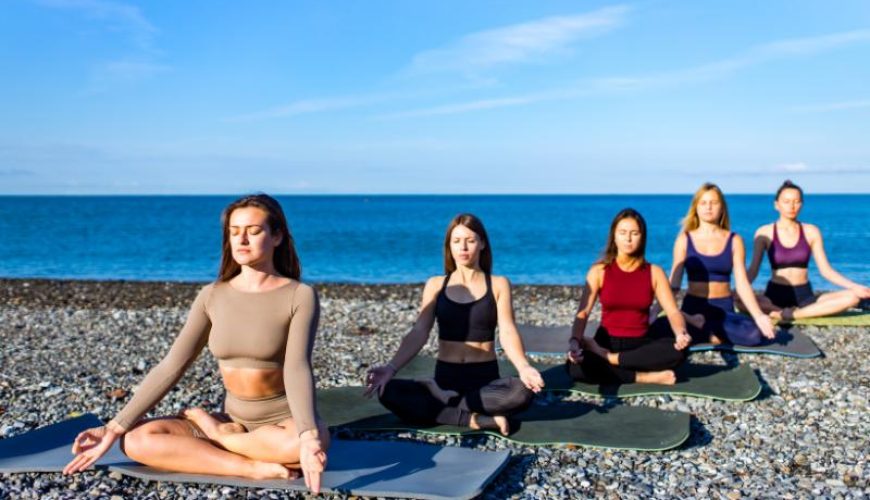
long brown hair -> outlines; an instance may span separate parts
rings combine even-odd
[[[284,276],[298,281],[301,277],[301,264],[296,252],[293,238],[289,230],[283,210],[277,200],[270,196],[262,193],[242,197],[231,203],[224,209],[221,219],[222,225],[222,254],[218,277],[218,281],[227,281],[241,273],[241,267],[233,258],[230,242],[229,221],[232,212],[240,208],[255,207],[264,211],[267,215],[267,223],[272,234],[278,234],[282,236],[280,244],[274,249],[273,258],[273,264],[277,272]]]
[[[632,208],[624,208],[614,218],[611,224],[605,248],[599,262],[605,265],[611,264],[615,259],[618,253],[618,250],[615,243],[615,233],[617,225],[621,220],[629,218],[635,220],[639,227],[641,235],[641,242],[633,257],[639,259],[641,263],[645,261],[645,252],[647,237],[647,228],[645,220],[639,212]]]
[[[724,195],[719,187],[715,183],[706,182],[695,192],[686,216],[682,220],[682,231],[687,232],[697,229],[700,225],[700,220],[697,214],[697,207],[702,196],[709,191],[714,191],[718,195],[721,205],[721,213],[717,225],[726,231],[730,231],[730,219],[726,201]]]
[[[481,220],[474,215],[469,213],[462,213],[457,215],[453,218],[448,226],[445,236],[444,243],[444,264],[445,274],[449,274],[456,270],[456,264],[454,259],[450,250],[450,240],[453,229],[459,225],[463,225],[475,233],[480,239],[484,246],[479,255],[478,265],[486,274],[491,274],[492,270],[492,251],[486,231]]]

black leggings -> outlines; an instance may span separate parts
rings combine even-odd
[[[450,363],[438,360],[436,364],[435,373],[435,380],[441,389],[457,391],[459,395],[451,399],[445,404],[434,397],[426,386],[413,380],[395,379],[389,381],[379,399],[384,406],[404,421],[417,425],[441,424],[468,427],[472,413],[507,416],[518,412],[528,407],[534,394],[516,377],[499,378],[498,365],[496,360],[479,363]]]
[[[583,361],[579,364],[568,363],[567,368],[572,378],[600,384],[634,383],[636,379],[636,372],[660,371],[674,368],[685,359],[685,353],[674,348],[675,338],[666,318],[658,318],[643,337],[611,337],[605,328],[599,327],[595,335],[596,342],[608,351],[620,353],[618,366],[612,365],[606,360],[585,350]]]

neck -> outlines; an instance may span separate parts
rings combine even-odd
[[[616,263],[622,267],[631,267],[640,262],[640,258],[626,254],[618,253],[615,259]]]
[[[462,283],[468,283],[472,281],[476,273],[480,273],[483,271],[476,265],[472,266],[457,266],[456,272],[457,272]]]
[[[717,224],[710,222],[700,221],[697,231],[701,233],[708,234],[712,234],[716,232],[721,228]]]
[[[780,216],[780,217],[777,222],[778,225],[782,227],[794,228],[797,224],[797,220],[796,219],[788,218],[784,216]]]
[[[270,261],[267,265],[248,266],[246,265],[241,266],[240,274],[234,278],[241,285],[245,288],[255,290],[261,288],[273,277],[279,276],[273,265]]]

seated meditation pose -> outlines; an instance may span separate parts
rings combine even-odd
[[[481,221],[472,214],[459,214],[451,221],[445,235],[444,252],[445,275],[432,277],[425,284],[420,312],[412,329],[402,340],[398,350],[389,363],[371,368],[367,375],[366,397],[376,393],[384,406],[403,420],[416,425],[444,424],[477,429],[496,429],[503,435],[509,435],[510,425],[507,417],[526,408],[544,385],[541,375],[527,360],[521,339],[514,322],[510,282],[504,277],[492,275],[492,253],[487,234]],[[415,357],[427,342],[433,325],[438,321],[438,352],[434,378],[421,380],[393,379],[394,375]],[[499,339],[505,353],[517,370],[519,377],[500,377],[494,343],[496,326],[499,330]]]
[[[682,314],[677,307],[668,282],[663,270],[645,260],[647,233],[646,223],[640,213],[628,207],[620,211],[612,221],[603,257],[589,269],[573,324],[567,357],[567,369],[573,379],[601,384],[642,383],[673,384],[677,381],[673,369],[685,359],[684,351],[691,341]],[[584,337],[584,331],[589,317],[597,300],[601,302],[601,322],[593,338]],[[668,315],[650,324],[650,310],[654,297]]]
[[[282,208],[274,198],[261,194],[244,197],[230,204],[222,214],[222,256],[218,280],[202,288],[191,306],[186,323],[164,358],[149,372],[132,398],[107,425],[80,432],[73,445],[74,459],[64,468],[64,474],[82,471],[94,463],[120,438],[124,453],[136,461],[159,469],[188,473],[239,476],[258,479],[298,477],[300,467],[310,490],[318,492],[330,439],[326,425],[318,418],[315,406],[315,385],[310,361],[319,317],[319,304],[313,288],[300,282],[301,268]],[[226,395],[222,412],[213,415],[200,408],[187,409],[178,416],[145,420],[141,419],[175,385],[206,345],[217,359]]]
[[[726,200],[719,187],[711,183],[705,183],[696,191],[687,214],[682,222],[682,232],[677,236],[673,250],[673,262],[670,274],[670,283],[673,291],[679,291],[684,271],[688,280],[687,290],[681,307],[694,343],[727,343],[750,346],[759,344],[763,338],[772,339],[775,335],[770,319],[759,307],[747,276],[745,265],[745,247],[741,237],[730,230],[730,220]],[[752,319],[736,313],[730,284],[733,273],[737,293]]]
[[[756,232],[752,260],[747,274],[751,283],[758,274],[765,251],[771,266],[771,277],[762,296],[758,297],[759,304],[775,321],[790,321],[794,319],[818,317],[836,314],[858,305],[861,300],[870,298],[870,288],[849,280],[836,271],[829,262],[825,252],[821,231],[815,225],[797,221],[803,202],[803,191],[799,186],[787,180],[779,188],[776,193],[774,207],[779,213],[779,218],[776,222],[759,227]],[[808,265],[812,255],[821,275],[830,282],[845,289],[826,293],[816,297],[808,278]]]

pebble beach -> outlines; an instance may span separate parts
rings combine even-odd
[[[764,389],[757,400],[741,403],[674,396],[638,397],[617,402],[692,413],[691,436],[680,448],[661,452],[623,451],[570,446],[527,447],[492,437],[461,438],[390,432],[376,433],[338,431],[336,436],[347,439],[410,440],[485,450],[511,450],[510,463],[484,491],[484,498],[557,498],[599,496],[611,498],[809,498],[870,498],[870,329],[862,327],[803,327],[825,354],[823,358],[803,359],[742,354],[738,360],[755,368]],[[12,437],[78,413],[93,412],[108,421],[123,405],[145,373],[162,357],[179,331],[200,284],[182,283],[0,279],[0,438]],[[313,362],[319,388],[360,385],[367,367],[387,361],[415,319],[422,285],[358,285],[318,284],[322,313]],[[70,477],[59,474],[0,474],[0,498],[298,498],[295,492],[167,483],[150,483],[112,473],[92,470]],[[194,405],[218,412],[223,392],[215,360],[206,351],[152,413],[169,416]],[[514,304],[517,321],[542,326],[570,323],[580,289],[566,286],[515,286]],[[692,354],[693,361],[714,364],[735,363],[735,355],[709,352]],[[546,395],[535,404],[553,404],[581,396]],[[425,352],[435,354],[434,333]]]

